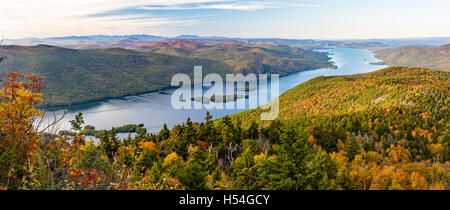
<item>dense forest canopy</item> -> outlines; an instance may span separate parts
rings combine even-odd
[[[120,140],[116,137],[115,129],[104,131],[98,142],[86,141],[84,135],[93,126],[84,126],[81,113],[71,122],[75,136],[40,134],[30,126],[34,118],[42,113],[34,106],[43,99],[39,91],[39,79],[35,77],[24,78],[22,74],[10,73],[1,93],[0,116],[1,135],[0,150],[0,187],[7,189],[245,189],[275,189],[292,190],[311,189],[376,190],[399,189],[407,190],[438,189],[449,189],[450,175],[449,131],[450,121],[448,109],[449,73],[424,69],[400,67],[392,67],[371,73],[349,76],[318,77],[296,87],[280,96],[281,110],[279,119],[270,122],[257,120],[261,109],[256,109],[214,120],[208,112],[203,123],[194,123],[189,119],[184,123],[169,129],[165,126],[158,134],[149,134],[144,131],[135,136]]]

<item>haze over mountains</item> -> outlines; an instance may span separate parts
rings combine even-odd
[[[211,37],[207,37],[192,35],[182,35],[174,37],[168,37],[140,34],[142,35],[103,35],[81,36],[52,37],[42,38],[5,39],[3,45],[21,45],[32,46],[42,44],[54,45],[63,47],[76,48],[96,48],[119,47],[117,44],[136,41],[143,42],[151,42],[167,40],[186,40],[204,42],[208,41],[213,42],[234,42],[250,44],[270,44],[293,45],[305,47],[325,47],[330,45],[347,44],[359,44],[363,46],[371,43],[376,45],[389,46],[440,46],[450,43],[450,37],[422,38],[388,39],[364,39],[356,40],[352,39],[346,40],[330,40],[308,39],[291,39],[269,38],[250,38]]]
[[[41,44],[53,45],[62,47],[77,48],[95,48],[122,47],[124,44],[136,42],[150,44],[155,41],[186,40],[201,42],[229,42],[245,44],[272,44],[295,45],[309,45],[314,46],[326,44],[331,41],[314,40],[310,39],[287,39],[269,38],[265,39],[259,38],[251,39],[253,38],[238,38],[216,37],[204,37],[193,35],[184,35],[173,37],[167,37],[148,35],[95,35],[91,36],[74,36],[60,37],[38,38],[10,39],[5,39],[3,44],[8,45],[18,45],[33,46]]]

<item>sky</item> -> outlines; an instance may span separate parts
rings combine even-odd
[[[0,34],[7,39],[13,39],[29,37],[45,37],[91,35],[117,35],[146,34],[162,36],[192,35],[252,38],[332,39],[406,38],[429,37],[450,37],[450,1],[446,0],[287,0],[283,1],[277,0],[13,0],[0,0]]]

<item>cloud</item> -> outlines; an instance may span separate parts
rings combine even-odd
[[[0,19],[13,18],[25,19],[36,18],[53,18],[60,17],[85,16],[104,12],[124,9],[129,8],[136,8],[145,6],[150,4],[163,5],[176,5],[183,4],[200,3],[223,2],[223,0],[150,0],[152,1],[146,0],[15,0],[12,2],[8,0],[0,0],[1,5],[0,10]]]
[[[151,10],[186,10],[203,9],[207,9],[230,10],[234,10],[245,11],[265,9],[270,8],[274,8],[276,4],[272,2],[240,2],[230,1],[228,2],[222,2],[203,4],[185,4],[163,5],[152,5],[141,7],[138,9]]]
[[[304,4],[298,1],[286,1],[280,2],[272,0],[162,0],[16,0],[12,1],[8,0],[0,0],[1,5],[0,10],[0,34],[4,34],[6,38],[13,38],[35,36],[53,36],[99,34],[140,33],[150,33],[162,32],[161,27],[170,27],[189,26],[207,22],[200,16],[215,15],[213,12],[206,12],[209,10],[220,10],[251,11],[274,8],[279,8],[293,6],[313,6],[315,5]],[[196,9],[206,11],[195,17],[177,11]],[[167,10],[172,10],[172,13],[167,13]]]
[[[207,9],[230,10],[246,11],[257,10],[274,8],[295,7],[317,7],[318,5],[313,4],[299,3],[296,1],[289,2],[289,1],[282,2],[264,1],[236,1],[231,0],[227,1],[206,2],[194,4],[190,3],[177,4],[151,5],[143,6],[138,9],[151,10],[182,10]]]
[[[82,35],[95,34],[103,34],[140,33],[152,31],[160,26],[187,26],[200,23],[201,19],[166,17],[161,17],[149,15],[125,14],[113,16],[97,17],[87,17],[92,14],[98,14],[110,11],[141,7],[149,4],[149,2],[160,4],[179,4],[187,2],[194,3],[217,2],[217,0],[154,0],[150,1],[146,0],[16,0],[13,2],[4,0],[0,0],[1,5],[0,10],[0,34],[4,34],[6,38],[17,38],[35,36],[39,37],[48,36]]]

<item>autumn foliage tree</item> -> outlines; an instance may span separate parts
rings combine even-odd
[[[42,95],[40,91],[43,86],[38,82],[42,79],[35,76],[25,76],[19,73],[9,72],[0,93],[0,170],[0,175],[3,185],[9,185],[19,181],[24,172],[23,166],[29,157],[36,151],[38,140],[38,136],[33,125],[37,118],[42,116],[43,113],[37,108],[37,104],[43,100]]]

